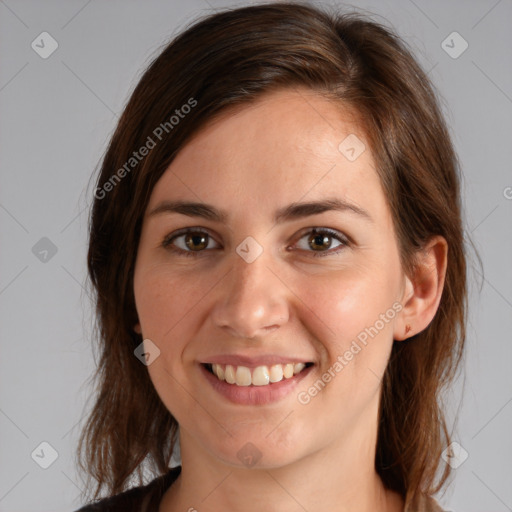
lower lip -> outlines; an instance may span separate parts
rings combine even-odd
[[[201,364],[199,365],[203,374],[212,387],[218,392],[230,401],[237,404],[250,405],[261,405],[276,402],[282,399],[291,393],[301,380],[307,376],[314,366],[307,367],[299,373],[288,379],[284,378],[281,381],[262,386],[239,386],[219,380],[216,376],[211,373]]]

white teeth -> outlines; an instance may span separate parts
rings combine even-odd
[[[299,373],[305,368],[305,364],[303,363],[295,363],[294,365],[294,369],[293,371],[294,375]]]
[[[278,364],[279,365],[273,365],[270,369],[270,382],[274,382],[273,383],[281,381],[283,378],[283,369],[282,365]]]
[[[232,365],[226,365],[225,370],[225,380],[230,384],[234,384],[236,379],[235,378],[235,371]]]
[[[301,372],[307,366],[303,363],[289,363],[287,364],[277,364],[270,367],[264,366],[259,366],[253,369],[251,374],[251,368],[243,366],[224,365],[225,367],[219,364],[212,364],[212,372],[219,380],[239,386],[262,386],[279,382],[284,379],[288,379]]]
[[[266,385],[270,382],[270,377],[268,369],[266,366],[260,366],[256,368],[255,368],[252,375],[252,384],[258,386]]]
[[[285,378],[291,378],[293,375],[294,367],[295,366],[291,363],[284,365],[283,373]]]
[[[216,374],[220,381],[225,379],[225,374],[224,370],[221,365],[214,365],[216,368]]]
[[[249,368],[242,366],[238,366],[236,372],[235,376],[236,378],[236,385],[241,386],[250,386],[251,384],[251,372]]]

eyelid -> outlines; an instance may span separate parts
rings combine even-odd
[[[313,256],[318,257],[333,255],[337,253],[344,248],[350,246],[354,243],[351,237],[340,231],[335,229],[322,226],[311,226],[302,229],[295,237],[294,245],[306,235],[314,232],[319,233],[325,233],[329,236],[339,241],[341,245],[334,249],[329,249],[325,251],[309,251],[301,250],[307,253],[311,253]],[[191,251],[182,249],[173,245],[174,239],[189,233],[201,233],[206,235],[220,245],[221,245],[211,233],[210,230],[202,227],[191,226],[179,229],[164,237],[161,244],[165,249],[173,251],[186,256],[201,256],[206,253],[217,248],[211,249],[206,249],[198,251]],[[290,245],[285,248],[288,249]]]
[[[354,244],[353,239],[344,232],[337,229],[326,227],[328,226],[320,226],[312,226],[302,229],[296,237],[297,241],[307,234],[312,232],[327,233],[331,236],[346,244],[347,245]]]
[[[323,251],[312,251],[314,250],[307,251],[299,249],[299,251],[303,251],[315,257],[327,257],[335,255],[342,251],[348,247],[352,246],[353,242],[349,236],[339,230],[322,226],[311,226],[300,231],[300,232],[295,238],[294,246],[305,236],[312,233],[326,234],[330,237],[336,239],[340,244],[339,246]]]
[[[193,251],[184,251],[179,248],[173,247],[172,243],[175,238],[191,233],[199,233],[208,235],[208,237],[215,241],[217,244],[221,245],[216,239],[216,237],[212,235],[210,230],[200,227],[191,226],[191,227],[182,228],[175,231],[165,236],[162,242],[162,246],[165,248],[169,248],[169,246],[180,251],[185,252],[196,253],[205,252],[204,250],[195,252]]]

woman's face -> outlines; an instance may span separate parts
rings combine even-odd
[[[148,366],[150,377],[164,404],[180,424],[180,431],[206,457],[232,465],[282,466],[349,441],[370,452],[375,449],[379,392],[409,281],[402,272],[392,219],[364,134],[338,106],[309,90],[273,92],[255,103],[206,126],[182,150],[154,187],[145,216],[135,268],[134,289],[139,321],[147,352],[161,351]]]

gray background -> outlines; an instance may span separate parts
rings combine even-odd
[[[0,329],[2,345],[0,363],[0,511],[70,511],[77,508],[80,483],[72,458],[91,388],[87,380],[95,366],[90,340],[92,316],[85,285],[86,225],[93,190],[88,181],[100,159],[120,113],[144,66],[164,42],[197,16],[224,7],[251,3],[208,0],[166,1],[30,1],[0,0],[0,142],[1,146],[0,235]],[[352,2],[356,6],[383,16],[411,46],[439,89],[464,172],[463,188],[467,228],[483,260],[483,278],[477,265],[471,272],[471,304],[465,370],[447,400],[451,417],[459,410],[459,422],[454,437],[470,455],[456,470],[452,486],[438,500],[448,510],[464,512],[512,510],[512,345],[511,341],[512,319],[512,56],[512,0],[450,1],[393,0]],[[47,60],[40,57],[30,45],[45,30],[58,42],[58,48]],[[457,58],[450,57],[441,44],[455,30],[470,46]],[[47,441],[59,455],[46,470],[39,465],[50,462],[51,450],[39,444]],[[447,40],[453,52],[462,48],[460,39]],[[48,245],[47,237],[58,251],[45,253]]]

